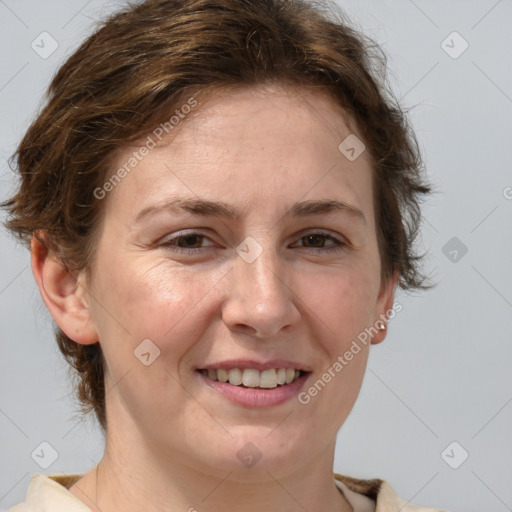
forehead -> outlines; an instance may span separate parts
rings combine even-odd
[[[261,86],[207,97],[204,101],[197,95],[198,106],[191,112],[187,113],[168,136],[156,145],[134,167],[109,196],[109,202],[116,202],[116,196],[122,195],[133,206],[144,208],[152,202],[164,200],[168,192],[199,196],[217,200],[228,196],[246,207],[253,207],[255,199],[272,196],[297,201],[303,196],[330,193],[334,184],[344,189],[345,198],[361,203],[363,194],[369,195],[371,187],[371,168],[368,155],[364,152],[353,162],[340,150],[340,144],[349,137],[360,137],[353,121],[326,93],[314,90],[271,86]],[[112,169],[121,168],[139,146],[131,146],[120,151],[114,160]]]
[[[357,131],[353,118],[326,92],[319,89],[303,88],[280,85],[261,85],[254,87],[241,88],[232,92],[214,91],[213,95],[200,102],[199,108],[183,124],[188,126],[187,135],[193,135],[223,144],[225,148],[239,144],[248,150],[257,148],[264,144],[269,148],[278,143],[282,148],[291,147],[297,153],[304,149],[310,151],[314,146],[320,151],[328,147],[335,148],[348,135]],[[303,140],[309,142],[303,146],[299,145]],[[171,142],[175,137],[170,138]]]

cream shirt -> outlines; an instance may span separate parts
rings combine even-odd
[[[87,506],[67,490],[71,485],[84,475],[77,474],[64,476],[60,475],[49,475],[37,474],[31,478],[25,501],[11,508],[7,512],[91,512]],[[418,507],[401,500],[387,483],[381,480],[360,480],[335,474],[335,482],[340,491],[353,508],[354,512],[444,512],[438,509]]]

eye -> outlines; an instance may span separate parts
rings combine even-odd
[[[178,252],[182,252],[188,254],[197,254],[201,248],[202,249],[214,246],[213,242],[204,234],[193,232],[186,233],[178,233],[163,240],[160,245],[168,249]]]
[[[302,247],[308,249],[312,249],[307,252],[332,251],[340,251],[344,249],[347,244],[333,236],[325,233],[313,232],[300,237],[299,241],[302,243]]]
[[[195,232],[181,232],[165,238],[164,238],[160,244],[165,249],[180,253],[191,255],[197,255],[207,249],[217,246],[209,237],[201,233]],[[295,248],[301,248],[310,253],[329,252],[342,251],[349,245],[329,234],[318,232],[313,232],[305,235],[301,236],[297,242],[290,247]]]

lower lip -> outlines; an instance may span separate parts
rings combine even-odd
[[[267,389],[242,387],[229,384],[213,380],[198,372],[199,377],[202,378],[204,383],[233,402],[249,408],[267,407],[279,405],[297,396],[300,390],[309,376],[309,372],[303,375],[291,383]]]

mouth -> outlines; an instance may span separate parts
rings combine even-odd
[[[245,388],[274,389],[280,386],[288,385],[296,381],[309,372],[293,368],[272,368],[261,371],[254,368],[241,368],[221,369],[199,369],[198,372],[211,380],[223,383],[228,383],[233,386]]]
[[[312,372],[285,361],[263,364],[239,361],[202,368],[197,368],[196,373],[201,382],[221,396],[238,405],[247,408],[253,408],[277,406],[297,396]]]

